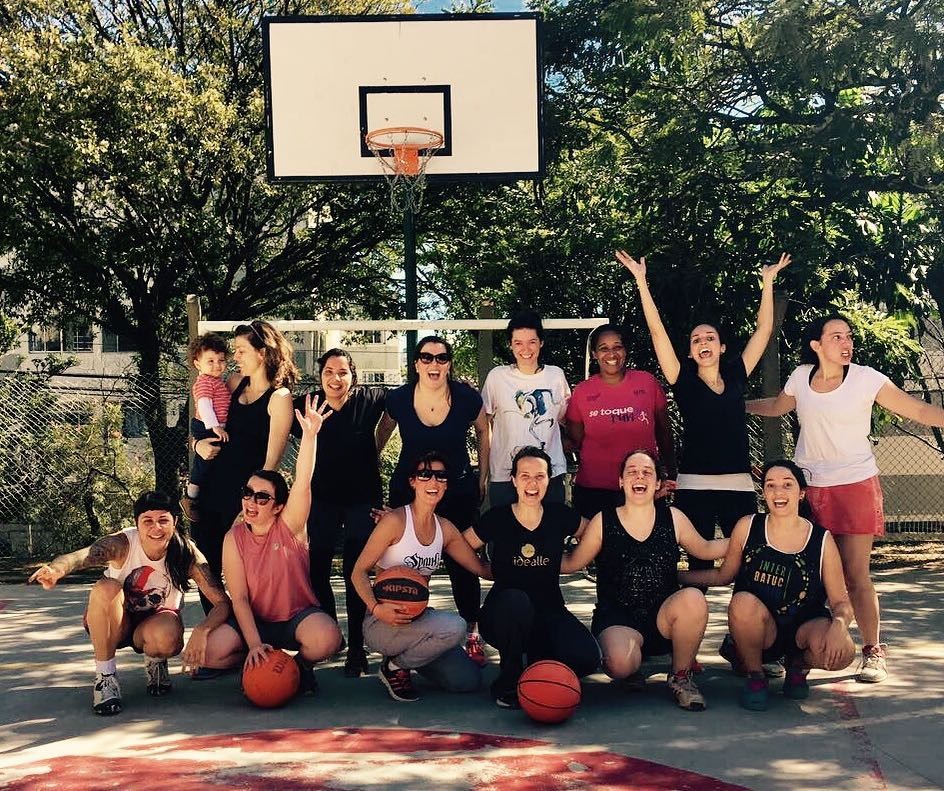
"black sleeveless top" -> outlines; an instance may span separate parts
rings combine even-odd
[[[667,505],[657,504],[654,528],[646,540],[640,541],[629,535],[622,525],[614,507],[602,511],[602,546],[596,559],[597,569],[597,603],[600,608],[621,607],[642,615],[649,614],[654,618],[665,599],[680,589],[677,574],[680,555],[671,512]]]
[[[758,597],[779,624],[796,621],[801,622],[820,615],[825,608],[827,598],[821,575],[821,562],[826,529],[813,524],[806,544],[798,553],[784,553],[768,544],[766,534],[766,514],[759,513],[753,517],[743,552],[742,563],[735,582],[734,592],[747,591]]]
[[[226,426],[230,441],[222,443],[219,455],[209,463],[209,473],[200,495],[201,507],[220,513],[225,520],[232,521],[241,508],[240,491],[254,471],[262,468],[265,462],[269,436],[270,420],[268,406],[275,388],[271,387],[250,404],[240,403],[239,398],[250,382],[249,377],[244,377],[232,394]]]

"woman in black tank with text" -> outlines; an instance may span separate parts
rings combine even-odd
[[[234,359],[239,371],[229,377],[227,383],[232,392],[227,424],[228,442],[221,444],[213,439],[201,439],[194,444],[194,450],[204,459],[217,458],[201,491],[200,519],[192,525],[193,538],[216,575],[221,575],[223,538],[242,509],[241,488],[256,469],[276,470],[282,458],[293,419],[293,407],[290,389],[298,380],[298,371],[293,361],[292,347],[278,330],[266,321],[254,321],[249,324],[236,326],[233,344]],[[205,611],[210,603],[200,595]]]
[[[623,461],[620,479],[626,503],[597,514],[589,523],[576,549],[562,563],[562,573],[580,570],[595,558],[597,566],[597,603],[590,628],[602,648],[604,670],[612,679],[627,679],[639,669],[644,657],[672,652],[672,667],[667,680],[679,706],[689,711],[703,711],[706,702],[694,682],[692,668],[707,625],[708,607],[704,594],[695,587],[680,588],[678,577],[679,545],[692,556],[712,561],[726,554],[728,539],[707,541],[699,535],[683,512],[655,499],[666,476],[649,450],[632,451]]]
[[[784,253],[776,264],[764,266],[762,270],[763,287],[755,331],[739,357],[728,359],[724,357],[725,346],[718,328],[711,324],[698,324],[690,333],[688,354],[684,362],[679,360],[646,282],[646,258],[636,260],[623,251],[616,251],[616,257],[634,276],[659,365],[673,391],[682,420],[682,447],[674,504],[688,516],[698,533],[706,539],[714,538],[716,522],[727,538],[739,518],[756,510],[756,497],[751,473],[745,402],[747,380],[759,362],[773,330],[774,318],[773,284],[779,271],[790,263],[791,255]],[[691,569],[711,568],[711,562],[694,558],[689,560]]]
[[[684,572],[680,575],[685,583],[704,585],[727,585],[734,579],[735,590],[728,608],[729,637],[721,652],[747,677],[740,696],[741,706],[750,710],[765,710],[768,703],[768,682],[761,665],[785,656],[787,668],[783,686],[783,695],[798,700],[809,696],[808,669],[842,670],[854,661],[855,647],[848,630],[853,614],[845,584],[839,552],[830,533],[799,514],[808,486],[803,472],[794,462],[779,459],[766,464],[761,477],[767,513],[743,517],[735,528],[723,565],[718,569]]]

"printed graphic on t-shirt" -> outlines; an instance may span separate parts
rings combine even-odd
[[[171,592],[169,580],[156,572],[152,566],[142,566],[133,570],[124,580],[123,587],[125,598],[125,610],[137,614],[155,612],[165,607],[165,602]]]
[[[776,615],[791,616],[796,614],[804,604],[810,584],[810,576],[805,553],[799,553],[790,557],[790,564],[768,556],[757,559],[757,555],[765,551],[767,547],[762,546],[746,552],[744,559],[745,567],[750,568],[750,588]]]
[[[404,558],[402,565],[415,570],[429,577],[441,564],[442,559],[441,552],[434,555],[422,555],[416,553]]]
[[[538,554],[534,545],[527,542],[521,545],[517,556],[512,559],[513,565],[523,567],[543,567],[548,566],[550,562],[550,558],[542,554]]]
[[[540,433],[540,427],[545,426],[554,427],[555,417],[560,412],[561,399],[556,398],[552,390],[547,388],[537,388],[533,390],[517,390],[513,399],[522,417],[530,421],[529,432],[535,440],[533,444],[543,450],[547,443]]]
[[[588,417],[591,419],[599,418],[608,419],[612,423],[642,423],[647,425],[651,423],[651,419],[649,413],[644,409],[637,409],[631,406],[613,408],[593,409],[588,412]]]

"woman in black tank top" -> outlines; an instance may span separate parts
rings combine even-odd
[[[203,459],[212,459],[205,483],[201,490],[199,521],[193,522],[192,535],[215,574],[221,574],[223,538],[241,509],[240,490],[257,469],[276,470],[280,464],[293,420],[293,407],[290,389],[298,380],[298,371],[293,361],[291,346],[277,329],[264,320],[237,326],[233,343],[235,360],[239,372],[230,376],[227,382],[232,394],[227,422],[228,443],[220,443],[210,438],[195,442],[194,449]],[[208,603],[201,597],[205,610]]]
[[[668,680],[679,706],[688,710],[704,710],[705,702],[693,680],[691,670],[707,624],[708,610],[704,594],[696,588],[680,588],[678,577],[679,545],[694,556],[710,561],[722,557],[727,549],[728,539],[707,541],[698,534],[684,513],[654,500],[664,478],[657,461],[647,450],[631,452],[623,462],[620,477],[626,504],[600,512],[589,523],[576,550],[562,563],[561,573],[575,572],[597,558],[597,604],[591,629],[601,645],[606,673],[615,679],[626,679],[638,670],[645,656],[672,652],[672,668]]]
[[[684,572],[680,577],[690,585],[726,585],[735,580],[735,591],[728,608],[729,631],[733,642],[722,646],[722,655],[731,659],[736,671],[747,676],[741,695],[741,705],[752,711],[767,708],[768,684],[761,664],[786,658],[787,670],[783,687],[784,695],[798,700],[808,696],[809,688],[806,677],[810,668],[840,670],[851,664],[856,652],[847,628],[852,616],[836,542],[827,531],[799,515],[807,484],[802,470],[793,461],[779,460],[767,463],[762,476],[767,513],[743,517],[735,527],[724,562],[719,569]]]

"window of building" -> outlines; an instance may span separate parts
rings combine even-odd
[[[138,350],[135,344],[130,338],[106,331],[102,333],[102,352],[134,352]]]
[[[350,345],[379,345],[386,344],[390,333],[379,330],[374,331],[360,331],[350,333],[345,342]]]
[[[384,371],[366,371],[362,373],[364,384],[384,384],[386,380]]]

